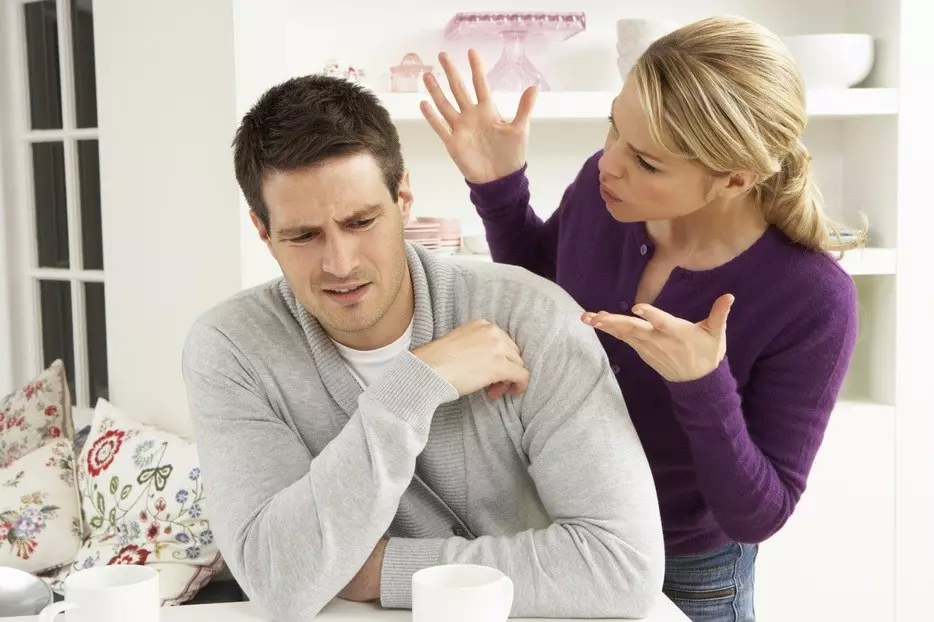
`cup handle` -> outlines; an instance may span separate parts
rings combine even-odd
[[[504,613],[501,619],[505,620],[509,618],[511,613],[514,596],[514,585],[511,579],[507,576],[503,574],[501,581],[503,587],[504,597]],[[43,620],[42,622],[47,622]]]
[[[39,615],[38,622],[52,622],[58,615],[67,610],[78,608],[77,604],[73,602],[63,601],[52,603],[43,608]]]

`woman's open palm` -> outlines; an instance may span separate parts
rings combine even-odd
[[[476,104],[471,98],[458,72],[446,53],[439,54],[439,60],[443,68],[456,103],[456,107],[447,99],[435,77],[431,73],[424,75],[424,82],[435,106],[423,101],[420,106],[421,112],[444,144],[449,154],[467,180],[474,183],[485,183],[504,177],[524,166],[529,129],[529,121],[536,95],[536,87],[529,87],[522,95],[513,121],[504,121],[493,102],[478,53],[472,49],[468,53],[476,99]]]

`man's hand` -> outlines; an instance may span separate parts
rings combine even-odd
[[[484,388],[488,388],[489,397],[494,400],[506,393],[517,395],[527,388],[530,374],[525,367],[517,345],[503,330],[485,319],[479,319],[459,327],[437,340],[416,349],[411,352],[453,385],[462,397]]]
[[[380,599],[380,579],[383,559],[388,540],[381,539],[376,546],[363,566],[351,581],[338,595],[342,599],[358,602],[366,602]]]

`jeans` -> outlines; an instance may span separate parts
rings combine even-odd
[[[757,545],[733,543],[711,552],[696,555],[667,557],[663,591],[685,614],[693,622],[755,622],[755,612],[753,599],[754,591],[755,561],[758,549]]]

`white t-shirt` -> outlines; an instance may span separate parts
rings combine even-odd
[[[362,387],[365,388],[375,380],[391,363],[396,356],[411,347],[413,325],[411,322],[403,335],[391,344],[374,350],[356,350],[335,342],[334,344],[348,369]]]

